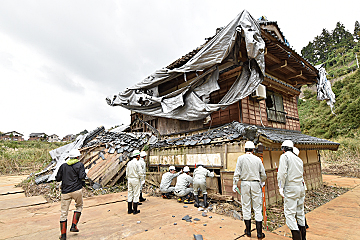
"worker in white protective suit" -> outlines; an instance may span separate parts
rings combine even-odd
[[[245,226],[246,228],[244,232],[249,237],[251,237],[251,204],[255,214],[256,227],[257,231],[257,236],[260,240],[266,236],[262,231],[262,219],[263,221],[262,212],[262,188],[265,184],[266,176],[265,170],[261,159],[253,154],[255,147],[254,143],[251,141],[247,141],[245,144],[245,154],[238,157],[233,179],[233,191],[236,192],[237,188],[237,184],[240,179],[241,181],[241,194],[242,210]]]
[[[208,207],[207,198],[206,181],[206,177],[213,177],[215,176],[214,172],[210,172],[210,171],[203,167],[203,163],[204,162],[200,161],[196,163],[196,169],[194,170],[193,177],[193,184],[194,192],[195,202],[194,206],[198,208],[199,206],[199,200],[198,193],[199,189],[201,190],[203,195],[204,205],[205,208]]]
[[[278,173],[277,178],[279,188],[279,192],[284,198],[284,212],[287,226],[288,226],[292,233],[292,238],[295,240],[302,240],[306,239],[306,235],[305,218],[304,209],[305,189],[303,175],[303,161],[297,156],[293,152],[294,146],[292,140],[286,140],[282,143],[281,147],[284,153],[280,156]]]
[[[299,156],[300,150],[296,147],[295,148],[294,146],[293,151],[296,156]],[[305,226],[307,230],[309,227],[307,223],[306,216],[305,217]],[[307,191],[307,186],[304,180],[304,184],[305,192]]]
[[[175,190],[175,187],[171,187],[171,184],[174,178],[178,177],[182,172],[182,169],[180,172],[176,173],[176,171],[175,166],[170,166],[169,168],[169,172],[164,173],[161,180],[160,186],[160,190],[162,193],[162,197],[165,198],[169,199],[171,198],[170,194]]]
[[[137,209],[140,204],[139,202],[140,190],[140,186],[145,183],[144,176],[139,160],[140,158],[140,151],[135,149],[132,153],[132,160],[127,163],[126,171],[126,175],[128,182],[128,214],[132,214],[130,213],[137,214],[141,211]]]
[[[146,177],[146,165],[145,161],[147,154],[145,151],[141,151],[140,154],[140,159],[139,161],[142,168],[142,170],[144,181]],[[139,201],[142,202],[146,201],[146,198],[143,198],[142,193],[142,191],[144,184],[141,184],[140,189],[140,194]],[[145,184],[145,181],[144,182]]]
[[[183,170],[184,173],[180,174],[177,178],[177,182],[174,191],[175,195],[179,197],[178,202],[182,202],[183,198],[185,198],[184,203],[186,204],[190,204],[194,203],[193,199],[193,188],[188,187],[193,183],[193,178],[189,175],[190,171],[189,167],[187,166],[185,166]]]

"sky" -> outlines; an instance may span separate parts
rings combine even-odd
[[[111,107],[105,102],[106,97],[115,94],[139,82],[158,69],[165,67],[177,59],[204,43],[206,38],[215,35],[216,28],[225,26],[245,9],[256,19],[264,15],[270,21],[277,21],[278,25],[293,49],[300,54],[302,48],[325,28],[330,31],[334,29],[337,22],[343,23],[348,31],[353,33],[355,21],[360,19],[358,12],[360,5],[357,1],[304,1],[232,1],[228,0],[214,1],[184,0],[180,1],[164,0],[134,0],[128,1],[96,0],[63,0],[59,1],[37,0],[0,0],[0,132],[16,131],[23,134],[26,140],[30,133],[56,134],[61,138],[68,134],[77,134],[85,129],[91,131],[102,125],[107,129],[118,125],[130,123],[130,112],[122,107]]]

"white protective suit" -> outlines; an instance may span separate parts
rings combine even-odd
[[[145,180],[146,174],[146,164],[143,158],[140,157],[139,162],[142,170],[143,180]],[[143,186],[143,184],[141,184],[140,187],[140,191],[142,190]]]
[[[193,176],[193,181],[194,195],[198,195],[198,192],[199,188],[200,188],[203,194],[207,194],[206,187],[206,178],[207,176],[212,177],[214,177],[214,173],[212,172],[211,172],[202,166],[198,166],[194,171]]]
[[[140,190],[141,181],[145,180],[144,179],[144,174],[143,174],[140,162],[135,158],[132,159],[132,160],[127,163],[126,172],[126,176],[128,180],[128,202],[135,202],[135,203],[139,202]]]
[[[163,174],[160,185],[160,190],[162,193],[166,193],[173,192],[175,189],[175,187],[170,187],[171,184],[173,179],[181,174],[181,172],[175,173],[173,174],[169,172],[167,172]]]
[[[189,186],[192,182],[193,184],[193,178],[189,175],[186,173],[182,173],[177,177],[177,181],[174,192],[176,196],[181,197],[185,196],[194,190],[192,189],[194,188],[189,188]]]
[[[303,161],[293,153],[291,151],[287,151],[280,156],[279,167],[277,177],[279,188],[284,188],[284,210],[286,221],[287,226],[292,230],[299,230],[298,225],[305,226],[304,202],[305,196],[305,190],[303,176]]]
[[[242,211],[244,220],[251,220],[251,203],[254,209],[255,217],[255,221],[262,221],[262,191],[261,182],[265,182],[266,178],[266,175],[264,167],[260,158],[256,156],[251,153],[246,153],[238,158],[234,174],[233,181],[233,185],[237,185],[238,181],[241,180],[241,193]]]

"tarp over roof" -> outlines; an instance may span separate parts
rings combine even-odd
[[[219,109],[230,105],[250,95],[258,86],[262,81],[265,74],[265,62],[264,57],[265,43],[261,37],[261,30],[257,21],[245,10],[244,10],[196,53],[188,62],[180,67],[172,69],[163,68],[157,71],[142,81],[120,93],[106,98],[107,103],[112,106],[121,106],[133,111],[148,115],[162,117],[191,121],[203,119],[211,113]],[[245,63],[242,73],[237,79],[224,97],[217,104],[209,104],[206,100],[211,92],[218,90],[219,86],[217,82],[219,78],[219,70],[217,65],[221,63],[228,57],[228,59],[238,59],[232,56],[238,53],[239,49],[238,47],[243,40],[245,41],[247,53],[249,61]],[[198,77],[187,86],[160,97],[158,91],[159,84],[169,81],[181,75],[185,77],[187,72],[203,71],[208,70]]]

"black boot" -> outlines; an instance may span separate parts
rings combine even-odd
[[[305,226],[307,230],[309,227],[307,223],[306,217],[305,219]]]
[[[75,211],[74,212],[73,219],[71,229],[70,227],[70,232],[79,232],[79,228],[78,230],[77,225],[79,221],[80,215],[81,217],[81,212]]]
[[[246,229],[244,231],[245,235],[249,237],[251,237],[251,220],[244,220]]]
[[[141,191],[140,193],[140,199],[139,197],[140,202],[142,202],[146,201],[146,198],[143,198],[142,193]]]
[[[256,221],[257,236],[259,240],[260,239],[265,238],[265,234],[263,233],[262,232],[262,221]]]
[[[129,214],[133,213],[132,204],[132,202],[128,202],[128,214]]]
[[[137,210],[138,206],[138,205],[137,201],[136,204],[134,201],[133,206],[133,213],[134,215],[140,213],[140,210]]]
[[[301,240],[301,234],[300,230],[291,230],[292,234],[292,239],[295,240]]]
[[[300,232],[301,232],[302,240],[306,240],[306,226],[302,226],[298,225]]]
[[[61,236],[58,238],[61,240],[66,240],[67,223],[67,220],[65,221],[60,221],[60,226]]]
[[[199,206],[199,200],[198,195],[194,195],[195,201],[194,207],[198,208]]]
[[[207,194],[203,194],[204,207],[207,208],[208,206],[207,198]]]
[[[190,193],[189,194],[185,196],[184,204],[194,204],[195,201],[193,199],[193,195],[194,194]]]

